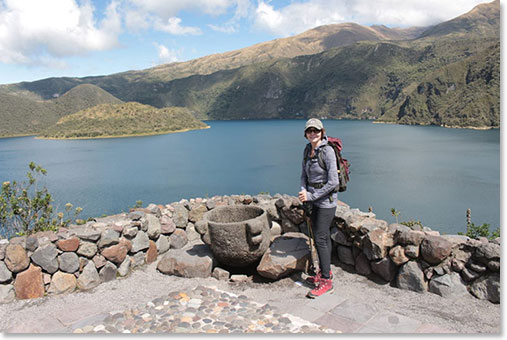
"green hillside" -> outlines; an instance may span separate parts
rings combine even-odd
[[[95,106],[61,118],[56,124],[46,129],[39,134],[39,137],[46,138],[96,138],[119,137],[160,134],[190,130],[207,128],[208,126],[195,118],[188,109],[176,107],[170,107],[159,109],[150,106],[132,102],[118,104],[103,104]]]

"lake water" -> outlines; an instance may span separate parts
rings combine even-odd
[[[256,121],[208,121],[210,129],[155,136],[90,140],[40,140],[30,137],[0,139],[0,181],[24,180],[30,160],[49,170],[44,182],[61,208],[67,201],[83,208],[80,218],[113,214],[125,211],[140,199],[145,207],[148,203],[167,204],[184,198],[209,197],[216,195],[247,194],[254,195],[263,192],[298,195],[302,154],[306,141],[303,135],[304,120],[260,120]],[[330,136],[340,137],[344,144],[344,155],[351,163],[351,179],[347,191],[339,195],[340,200],[365,212],[371,206],[379,219],[395,222],[390,210],[394,208],[400,211],[399,221],[419,220],[425,225],[445,233],[454,234],[465,229],[467,208],[471,209],[474,224],[490,223],[493,230],[500,226],[500,130],[479,131],[463,129],[449,129],[431,126],[413,126],[374,124],[369,121],[325,120],[324,124]]]

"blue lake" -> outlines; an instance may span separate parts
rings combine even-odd
[[[155,136],[89,140],[41,140],[30,137],[0,139],[0,181],[24,180],[30,160],[49,170],[44,182],[60,207],[69,202],[84,209],[80,218],[113,214],[125,211],[140,199],[145,207],[148,203],[167,204],[184,198],[209,197],[216,195],[247,194],[254,195],[263,192],[298,195],[302,155],[306,141],[303,135],[304,120],[260,120],[256,121],[207,121],[210,129]],[[474,224],[490,223],[493,230],[500,226],[500,129],[481,131],[462,129],[449,129],[431,126],[411,126],[376,124],[369,121],[324,120],[328,135],[342,138],[344,145],[344,155],[351,163],[351,179],[347,191],[339,195],[339,199],[353,207],[365,211],[371,206],[379,219],[395,222],[390,210],[394,207],[401,212],[400,221],[419,220],[425,225],[445,233],[454,234],[465,229],[467,208],[471,209]]]

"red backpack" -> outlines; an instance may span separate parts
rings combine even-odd
[[[349,181],[350,168],[350,164],[347,159],[343,158],[341,154],[342,148],[342,142],[340,138],[331,137],[327,137],[328,144],[334,151],[336,156],[337,164],[337,169],[339,180],[339,185],[335,188],[334,192],[342,192],[346,191],[348,181]],[[319,151],[318,155],[318,162],[321,167],[326,170],[326,166],[324,161],[320,152]],[[311,147],[309,148],[307,147],[305,151],[305,160],[309,158],[309,154]]]

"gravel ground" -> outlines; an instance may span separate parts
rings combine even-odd
[[[197,278],[189,279],[165,275],[157,271],[155,262],[142,269],[138,269],[125,278],[104,283],[90,291],[57,296],[50,296],[38,299],[14,301],[8,304],[0,305],[0,331],[8,330],[22,332],[30,325],[29,332],[43,332],[76,322],[86,316],[123,310],[135,307],[179,289],[186,290],[199,286],[213,286],[221,290],[242,294],[262,304],[267,303],[278,308],[283,313],[290,313],[296,308],[303,308],[308,299],[304,296],[309,288],[297,284],[301,279],[300,274],[274,282],[265,282],[231,283],[210,278]],[[335,289],[335,293],[356,301],[367,304],[379,311],[393,312],[414,319],[460,333],[501,333],[501,309],[500,305],[477,299],[470,295],[459,299],[447,299],[431,293],[422,294],[398,289],[385,284],[379,284],[359,275],[348,272],[340,267],[333,266]]]

